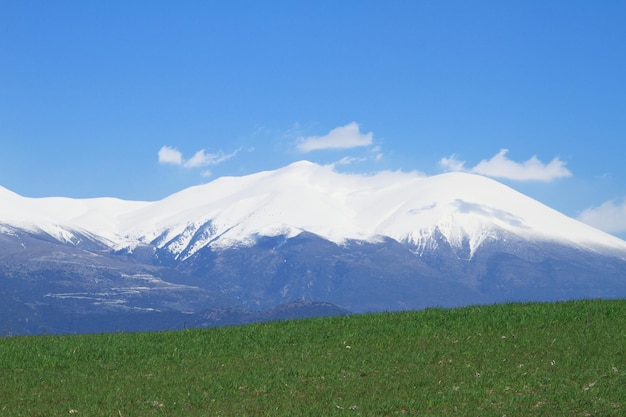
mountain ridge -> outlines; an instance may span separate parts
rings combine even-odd
[[[461,247],[466,238],[469,242],[471,255],[487,239],[496,239],[500,231],[512,232],[522,237],[566,242],[593,250],[598,247],[626,253],[626,242],[570,218],[494,180],[472,174],[449,173],[426,177],[413,173],[383,171],[369,176],[337,173],[329,166],[320,166],[307,161],[300,161],[274,171],[267,171],[240,177],[223,177],[206,184],[191,187],[154,202],[129,201],[112,198],[72,199],[62,197],[26,198],[9,191],[10,202],[0,206],[0,224],[31,231],[41,230],[60,240],[71,243],[75,235],[89,236],[116,250],[148,244],[169,248],[173,254],[189,256],[205,245],[222,248],[240,244],[253,244],[256,236],[296,235],[306,231],[337,243],[349,240],[377,241],[385,236],[416,247],[417,252],[425,248],[437,228],[453,246]]]
[[[223,177],[209,183],[191,187],[154,202],[128,201],[111,198],[73,199],[59,197],[27,198],[0,188],[0,334],[150,330],[233,324],[319,314],[338,314],[418,309],[520,301],[555,301],[588,298],[626,298],[626,242],[570,218],[498,182],[472,174],[450,173],[427,178],[417,173],[387,171],[369,175],[339,174],[332,167],[300,162],[280,169],[239,177]]]

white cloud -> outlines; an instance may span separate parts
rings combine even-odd
[[[183,166],[189,168],[206,166],[211,165],[215,165],[230,159],[236,155],[241,149],[238,149],[231,153],[225,154],[221,151],[217,153],[206,153],[204,149],[202,149],[197,152],[189,159],[184,162]]]
[[[360,156],[345,156],[329,165],[335,167],[349,165],[357,163],[378,162],[384,159],[384,155],[380,146],[375,146],[360,154]]]
[[[231,153],[227,154],[222,152],[214,153],[208,153],[203,149],[199,150],[190,159],[185,159],[180,151],[170,146],[164,146],[159,150],[158,157],[159,163],[164,163],[178,165],[187,168],[191,168],[202,167],[211,165],[215,165],[230,159],[239,153],[242,149],[240,148]]]
[[[346,156],[330,165],[334,166],[349,165],[356,162],[363,162],[367,160],[366,158],[362,158]]]
[[[456,155],[452,155],[448,158],[444,157],[440,159],[439,164],[444,170],[449,171],[463,171],[464,169],[464,161],[460,161],[456,159]]]
[[[374,161],[381,161],[384,157],[384,155],[380,146],[375,146],[370,150],[370,154]]]
[[[158,153],[158,159],[159,163],[173,164],[177,165],[181,165],[183,160],[182,153],[176,149],[168,146],[163,146]]]
[[[573,174],[565,167],[565,163],[556,157],[546,165],[535,156],[521,163],[511,160],[506,157],[508,149],[502,149],[494,156],[488,160],[483,160],[473,167],[468,169],[464,168],[465,162],[457,159],[455,154],[448,158],[443,158],[438,162],[445,170],[452,171],[464,171],[492,177],[521,181],[544,181],[548,182],[558,178],[568,177]]]
[[[298,139],[297,149],[302,152],[309,152],[314,150],[331,149],[346,149],[371,145],[373,141],[373,133],[371,132],[365,134],[360,132],[359,126],[355,121],[346,125],[332,129],[327,135],[321,136],[312,136],[304,138],[302,137]]]
[[[604,203],[597,207],[592,207],[585,210],[578,216],[578,220],[599,229],[609,233],[619,233],[626,232],[626,198],[620,202],[615,200],[611,200]]]

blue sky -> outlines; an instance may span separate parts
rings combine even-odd
[[[302,159],[335,166],[338,171],[370,173],[384,169],[418,171],[430,176],[455,169],[488,175],[568,215],[580,218],[619,236],[626,235],[626,1],[227,1],[21,1],[0,1],[0,185],[25,196],[112,197],[155,201],[181,189],[227,175],[240,175],[277,168]]]

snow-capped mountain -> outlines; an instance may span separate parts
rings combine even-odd
[[[371,175],[340,174],[331,167],[301,161],[277,170],[239,177],[226,177],[184,190],[154,202],[126,201],[112,198],[76,199],[58,197],[26,198],[0,187],[0,266],[0,280],[26,287],[37,281],[42,304],[82,300],[81,311],[98,311],[98,305],[117,311],[195,311],[216,306],[263,310],[293,300],[329,302],[354,311],[385,310],[528,299],[563,299],[590,296],[626,296],[626,242],[566,216],[492,179],[465,173],[450,173],[429,177],[412,172],[381,172]],[[4,292],[7,303],[20,310],[15,294]]]
[[[423,177],[416,173],[384,172],[369,176],[340,174],[329,167],[302,161],[277,170],[241,177],[225,177],[204,185],[192,187],[155,202],[141,202],[104,198],[79,200],[66,198],[24,198],[5,189],[0,189],[0,224],[30,231],[42,231],[63,242],[77,242],[78,235],[89,236],[112,248],[121,249],[148,243],[166,249],[176,256],[189,257],[205,246],[225,248],[237,245],[252,245],[258,236],[294,236],[307,231],[329,241],[340,244],[348,240],[379,241],[385,237],[414,246],[421,251],[433,243],[433,233],[440,232],[452,247],[462,247],[467,241],[471,254],[486,240],[498,240],[504,232],[520,238],[559,242],[591,249],[612,250],[626,254],[626,242],[570,218],[500,183],[485,177],[463,173],[449,173],[431,177]]]

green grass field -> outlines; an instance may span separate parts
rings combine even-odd
[[[429,416],[626,416],[626,301],[616,301],[583,301],[548,304],[513,304],[410,312],[360,315],[174,332],[0,338],[0,416],[293,416],[387,416],[402,415]]]

